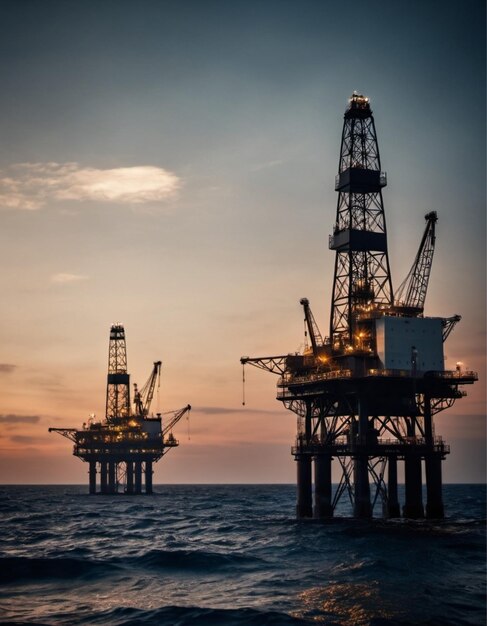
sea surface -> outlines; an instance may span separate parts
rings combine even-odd
[[[200,486],[156,486],[154,496],[88,496],[86,486],[0,486],[0,624],[33,625],[185,625],[322,625],[335,626],[483,626],[486,622],[485,486],[478,485],[445,485],[444,496],[447,518],[440,522],[393,520],[356,521],[346,517],[350,513],[345,502],[333,521],[295,521],[295,486],[260,485]]]

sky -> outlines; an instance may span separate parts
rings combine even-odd
[[[182,420],[175,432],[182,444],[155,466],[154,483],[293,483],[296,468],[291,453],[297,419],[275,400],[276,376],[249,367],[246,371],[246,405],[242,407],[242,372],[239,357],[284,354],[302,349],[304,340],[301,297],[308,297],[323,335],[328,334],[334,253],[327,248],[338,201],[334,187],[345,107],[354,89],[370,98],[387,185],[383,192],[393,286],[398,287],[410,268],[424,229],[424,214],[438,211],[437,242],[426,306],[427,316],[463,315],[444,348],[448,370],[458,362],[479,373],[479,382],[466,390],[468,395],[436,418],[436,430],[453,448],[444,466],[444,482],[483,482],[485,478],[485,304],[486,300],[485,149],[485,6],[481,0],[350,1],[344,4],[327,0],[103,0],[0,0],[0,289],[0,483],[87,483],[87,465],[72,456],[70,441],[48,432],[48,427],[79,427],[93,413],[103,418],[110,324],[125,324],[129,373],[141,386],[150,375],[153,361],[162,360],[162,385],[152,407],[163,412],[192,404],[190,421]]]

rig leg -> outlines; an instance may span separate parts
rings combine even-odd
[[[396,518],[400,517],[400,507],[398,499],[397,461],[397,456],[389,456],[388,461],[388,489],[386,509],[385,513],[387,518]]]
[[[152,494],[153,492],[152,478],[153,478],[152,462],[150,461],[146,461],[145,466],[145,490],[146,494]]]
[[[368,471],[368,457],[364,455],[359,455],[354,462],[354,518],[372,518],[372,509],[370,499],[370,489]]]
[[[426,478],[427,493],[426,512],[426,517],[440,519],[444,517],[444,508],[442,498],[442,480],[441,455],[433,452],[426,456],[425,460]]]
[[[355,458],[354,463],[354,517],[359,518],[368,518],[372,517],[372,509],[370,499],[370,490],[368,470],[368,458],[367,454],[363,452],[359,452]],[[369,435],[368,405],[367,398],[360,396],[358,404],[358,441],[361,446],[367,443]]]
[[[101,494],[107,494],[108,492],[108,472],[107,463],[106,461],[102,461],[101,463],[100,461],[100,490]]]
[[[126,493],[132,495],[134,492],[134,469],[133,462],[131,461],[127,461],[126,464]]]
[[[116,463],[113,461],[109,461],[108,466],[108,491],[111,495],[112,494],[116,493]]]
[[[297,469],[297,501],[296,512],[298,518],[309,518],[313,516],[312,503],[312,483],[311,460],[311,455],[298,454],[296,455]]]
[[[321,454],[314,457],[314,470],[315,488],[314,511],[314,517],[320,519],[333,517],[332,496],[332,475],[331,471],[332,463],[332,457],[328,454]]]
[[[141,461],[137,461],[134,463],[135,467],[135,493],[137,494],[141,494],[142,492],[142,465]]]
[[[89,493],[92,494],[96,494],[96,461],[90,461],[89,464]]]
[[[421,456],[413,452],[405,455],[405,503],[403,509],[403,516],[407,518],[416,519],[424,518],[424,512],[422,500],[422,479]]]

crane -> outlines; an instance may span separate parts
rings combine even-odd
[[[442,325],[443,329],[442,334],[443,342],[445,342],[448,337],[457,323],[461,320],[461,315],[456,314],[448,318],[444,318],[442,321]]]
[[[417,317],[423,314],[425,301],[431,269],[435,245],[435,226],[438,219],[436,211],[433,211],[425,215],[426,223],[426,227],[419,248],[412,266],[408,274],[397,290],[396,297],[396,304],[395,308],[402,310]]]
[[[324,346],[324,342],[316,322],[313,315],[307,298],[301,298],[300,303],[303,306],[305,318],[312,347],[313,355],[317,358],[320,350]]]
[[[188,404],[181,409],[174,411],[169,412],[164,415],[167,416],[172,416],[166,426],[162,430],[162,436],[164,440],[165,435],[169,433],[172,429],[179,421],[183,416],[191,410],[191,405]],[[171,435],[168,436],[171,438]]]
[[[156,382],[157,381],[159,387],[160,381],[161,368],[162,362],[158,361],[154,363],[152,373],[140,391],[138,389],[137,384],[134,384],[134,402],[136,409],[136,414],[146,418],[149,412],[154,393]]]

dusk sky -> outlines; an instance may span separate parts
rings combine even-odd
[[[163,412],[193,404],[190,422],[182,421],[175,433],[182,444],[155,466],[154,483],[257,482],[295,482],[295,464],[290,453],[297,420],[275,400],[275,376],[247,367],[246,407],[242,406],[241,356],[277,355],[301,350],[304,342],[301,297],[308,297],[323,335],[328,334],[334,253],[327,248],[338,201],[334,187],[345,107],[354,89],[371,98],[383,166],[389,178],[384,197],[393,285],[397,288],[408,271],[421,240],[427,211],[438,211],[437,242],[426,306],[427,316],[463,316],[445,345],[446,367],[454,370],[456,362],[479,373],[479,380],[452,409],[436,417],[436,431],[453,449],[444,466],[444,482],[481,482],[485,480],[485,318],[486,314],[485,133],[485,6],[482,0],[349,1],[345,3],[308,0],[116,0],[0,0],[0,284],[3,297],[0,312],[0,483],[87,483],[87,465],[72,456],[72,443],[48,431],[48,427],[80,427],[92,412],[103,418],[110,324],[124,323],[132,382],[145,383],[156,359],[163,362],[161,390],[152,407]]]

